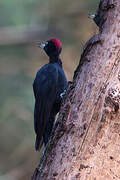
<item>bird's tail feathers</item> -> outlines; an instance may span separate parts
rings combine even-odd
[[[38,151],[40,150],[43,144],[43,134],[45,130],[46,126],[48,122],[51,110],[51,104],[52,100],[50,103],[46,103],[46,101],[45,101],[41,103],[41,102],[40,100],[38,105],[39,109],[37,115],[37,126],[36,130],[37,128],[36,133],[37,131],[35,146],[35,150]]]
[[[40,150],[43,144],[43,138],[40,140],[38,136],[36,136],[35,146],[35,150],[37,151],[41,151]]]

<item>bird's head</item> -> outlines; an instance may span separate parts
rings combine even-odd
[[[59,57],[60,54],[62,49],[62,45],[59,39],[55,38],[53,38],[45,42],[39,43],[41,42],[37,42],[37,46],[43,49],[44,49],[44,50],[49,57],[51,58],[55,58]]]

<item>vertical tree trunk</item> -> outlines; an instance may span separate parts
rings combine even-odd
[[[74,75],[74,80],[72,84],[69,88],[67,96],[61,110],[59,117],[59,123],[55,132],[52,144],[47,156],[42,173],[35,171],[33,178],[35,180],[43,179],[44,180],[71,180],[75,179],[88,180],[110,180],[114,179],[116,180],[120,179],[120,104],[120,0],[101,0],[97,14],[99,18],[97,22],[99,29],[99,34],[93,36],[87,43],[80,60],[79,66],[78,66]]]

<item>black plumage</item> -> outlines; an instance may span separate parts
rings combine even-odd
[[[48,43],[40,44],[41,48],[42,47],[49,57],[49,63],[45,65],[37,72],[36,77],[33,84],[33,87],[35,99],[34,118],[34,127],[36,135],[36,140],[35,147],[36,151],[40,149],[43,143],[46,145],[49,140],[50,136],[52,130],[56,115],[59,111],[60,110],[61,100],[62,100],[60,95],[65,89],[67,85],[67,82],[65,74],[62,67],[62,63],[60,58],[59,56],[61,52],[61,45],[59,40],[57,39],[52,39],[49,41],[46,42]]]

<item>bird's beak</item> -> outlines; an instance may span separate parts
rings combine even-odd
[[[92,19],[94,19],[96,15],[97,14],[89,14],[88,17]]]
[[[35,42],[35,44],[38,48],[39,47],[43,49],[47,44],[47,42],[43,43],[39,42]]]

